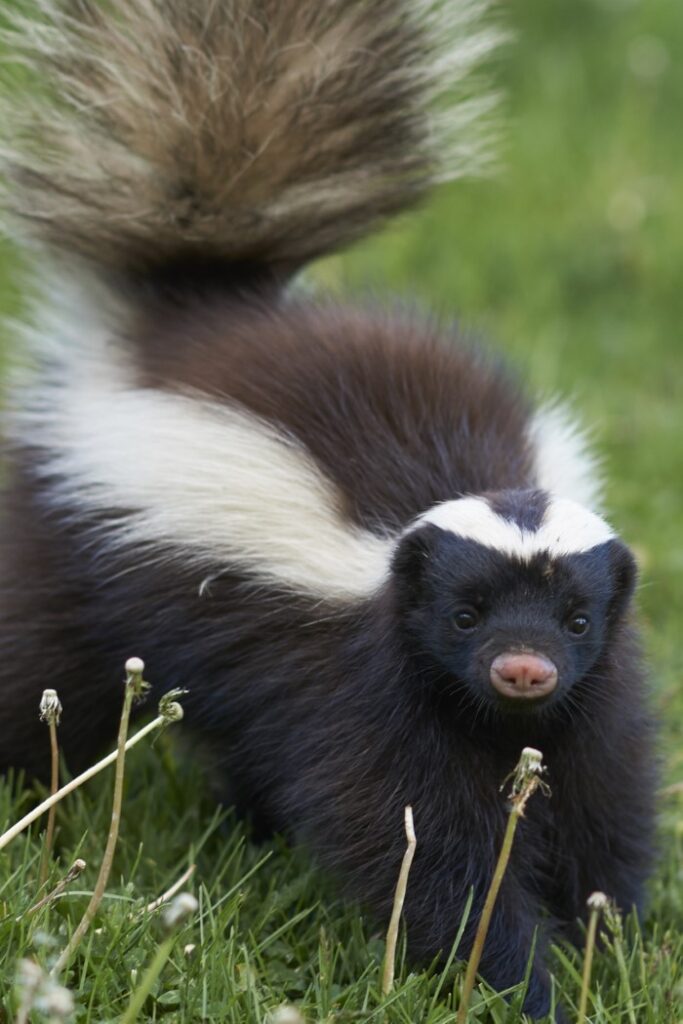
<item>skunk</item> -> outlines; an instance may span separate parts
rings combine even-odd
[[[387,918],[403,849],[403,808],[413,804],[418,846],[404,907],[409,955],[416,964],[449,953],[470,892],[474,902],[458,953],[469,949],[504,831],[507,810],[500,789],[525,745],[544,751],[552,795],[529,803],[496,907],[481,966],[486,981],[502,990],[520,981],[532,956],[525,1010],[541,1016],[550,1006],[545,951],[549,938],[572,934],[590,892],[602,889],[624,909],[641,906],[653,850],[654,737],[631,606],[636,574],[633,556],[600,514],[596,470],[580,432],[559,406],[535,407],[508,370],[453,331],[404,308],[374,310],[311,297],[290,282],[313,258],[337,250],[416,202],[439,180],[481,170],[487,161],[489,97],[479,97],[471,77],[499,40],[478,0],[115,0],[41,0],[37,22],[15,13],[7,38],[19,62],[38,76],[26,102],[13,95],[2,122],[5,222],[34,250],[40,283],[27,335],[31,359],[13,383],[6,413],[1,536],[0,766],[43,772],[46,746],[37,706],[45,685],[57,688],[66,710],[59,735],[72,770],[82,767],[113,734],[121,698],[120,664],[139,653],[158,687],[187,686],[186,724],[225,782],[224,797],[251,815],[258,828],[280,830],[307,846],[378,921]]]

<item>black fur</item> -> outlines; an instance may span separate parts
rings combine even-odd
[[[532,532],[537,531],[542,524],[544,515],[548,505],[548,495],[544,492],[539,490],[531,491],[514,490],[516,491],[502,491],[489,496],[489,505],[496,514],[520,527],[520,529]]]

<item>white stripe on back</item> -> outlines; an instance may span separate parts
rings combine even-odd
[[[126,334],[127,310],[99,284],[86,291],[54,286],[34,344],[51,370],[41,380],[20,390],[21,410],[14,415],[14,432],[44,452],[39,471],[50,477],[52,499],[68,510],[88,509],[103,516],[108,544],[174,545],[207,569],[234,564],[265,580],[321,598],[355,601],[374,594],[388,578],[393,553],[403,534],[381,537],[350,522],[343,512],[343,496],[300,443],[243,408],[200,395],[175,393],[137,384]],[[526,531],[495,514],[483,498],[467,497],[438,504],[419,517],[405,532],[430,524],[517,558],[528,558],[541,549],[555,556],[585,551],[615,536],[603,519],[565,497],[551,499],[540,531]],[[553,429],[541,411],[530,429],[536,448],[541,488],[548,485],[548,469],[562,448],[572,489],[590,479],[591,461],[583,461],[582,446],[564,418],[555,416]]]

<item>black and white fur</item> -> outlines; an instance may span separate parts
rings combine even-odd
[[[481,964],[488,982],[503,989],[519,981],[540,926],[525,1009],[539,1016],[550,1005],[543,951],[549,934],[570,934],[590,892],[602,888],[625,909],[640,905],[651,860],[654,776],[651,727],[630,607],[635,577],[633,558],[594,507],[600,488],[582,436],[559,406],[534,409],[509,373],[454,333],[421,317],[310,300],[284,287],[298,268],[414,202],[434,180],[479,168],[486,148],[475,129],[490,103],[468,96],[467,77],[498,39],[482,22],[480,0],[411,4],[397,0],[131,0],[101,7],[91,0],[41,0],[42,24],[18,22],[9,42],[60,94],[55,108],[10,111],[5,161],[9,222],[42,248],[43,292],[29,331],[37,369],[15,386],[6,425],[7,453],[2,518],[0,765],[44,771],[46,745],[36,709],[45,685],[56,687],[66,709],[59,735],[73,769],[87,763],[116,730],[122,660],[138,653],[158,686],[188,686],[187,722],[226,779],[226,792],[259,823],[305,841],[346,888],[381,918],[387,916],[402,850],[402,807],[412,802],[419,842],[405,908],[410,956],[418,961],[449,951],[470,889],[475,901],[459,954],[468,950],[507,817],[499,789],[526,744],[544,750],[553,796],[533,801],[521,826]],[[529,701],[507,700],[491,686],[491,662],[511,650],[541,652],[558,669],[551,695]],[[447,148],[430,100],[455,84]],[[582,635],[572,631],[577,616],[589,623]]]

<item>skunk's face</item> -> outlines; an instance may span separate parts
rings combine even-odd
[[[596,663],[615,625],[625,614],[635,583],[635,564],[632,556],[601,518],[570,501],[554,499],[540,491],[519,491],[447,502],[428,511],[404,534],[393,563],[404,632],[415,654],[434,669],[430,674],[443,691],[461,692],[464,686],[476,700],[510,712],[534,711],[562,701]]]

